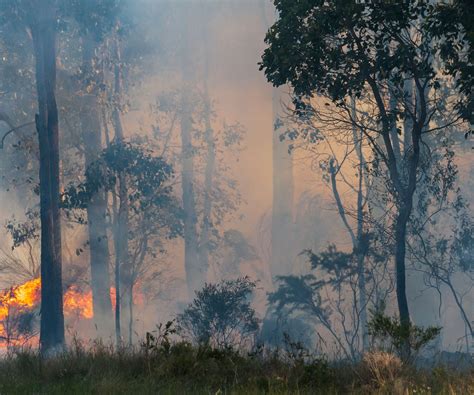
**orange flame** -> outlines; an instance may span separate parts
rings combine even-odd
[[[2,348],[4,341],[7,344],[21,344],[21,341],[11,336],[10,332],[15,319],[27,313],[34,313],[36,309],[40,306],[41,298],[41,282],[40,278],[36,278],[20,285],[14,286],[7,290],[0,291],[0,348]],[[64,292],[63,299],[63,310],[66,318],[81,319],[89,320],[93,318],[93,304],[92,292],[90,289],[82,290],[76,285],[72,285]],[[140,305],[144,304],[144,295],[140,292],[140,288],[137,283],[134,288],[134,304]],[[111,286],[110,291],[111,300],[113,308],[115,309],[115,288]]]
[[[0,292],[0,321],[6,320],[10,311],[14,308],[17,311],[23,311],[35,309],[40,304],[41,290],[41,281],[39,277],[4,291]],[[65,315],[89,319],[93,318],[92,295],[91,291],[81,292],[77,286],[73,285],[66,290],[63,299],[64,311]]]
[[[88,319],[93,318],[92,291],[88,291],[82,294],[76,286],[71,286],[65,293],[63,299],[64,313],[67,315],[73,315],[77,317]]]
[[[40,299],[41,282],[39,278],[37,278],[20,285],[11,288],[0,293],[0,321],[5,320],[8,316],[11,309],[22,310],[27,310],[35,307]]]

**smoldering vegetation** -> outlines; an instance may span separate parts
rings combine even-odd
[[[0,211],[3,227],[0,238],[0,383],[1,393],[157,393],[471,393],[474,389],[472,378],[474,225],[473,219],[472,112],[472,17],[463,13],[466,1],[394,4],[237,0],[0,0]]]

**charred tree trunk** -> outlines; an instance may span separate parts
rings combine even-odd
[[[109,248],[107,234],[107,225],[106,220],[107,206],[106,193],[100,189],[92,198],[87,207],[88,228],[90,256],[91,283],[93,303],[94,322],[100,336],[108,336],[112,331],[112,308],[110,296],[109,259]],[[85,77],[83,89],[83,105],[81,121],[82,136],[84,144],[85,160],[86,169],[97,160],[102,149],[101,132],[101,125],[97,95],[87,93],[88,77],[94,74],[93,64],[94,48],[92,38],[86,37],[83,44],[83,70]]]
[[[62,281],[61,229],[60,218],[59,133],[57,106],[55,94],[56,76],[56,50],[55,46],[56,32],[56,9],[55,2],[51,0],[45,0],[36,10],[32,19],[31,28],[36,65],[36,81],[38,97],[38,113],[36,117],[36,125],[38,134],[40,155],[40,168],[39,172],[40,184],[41,255],[41,302],[40,347],[43,355],[49,355],[61,349],[64,345],[64,327]]]

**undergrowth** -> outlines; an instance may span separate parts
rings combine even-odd
[[[195,346],[185,342],[171,342],[165,337],[149,335],[140,347],[119,349],[99,343],[85,345],[77,340],[66,352],[44,361],[35,350],[18,350],[11,352],[0,360],[0,394],[318,394],[465,394],[474,393],[473,371],[461,373],[441,366],[430,370],[420,370],[404,364],[393,354],[379,352],[367,354],[359,363],[331,363],[323,357],[293,350],[268,351],[261,347],[250,353],[228,349],[215,349],[205,346]]]

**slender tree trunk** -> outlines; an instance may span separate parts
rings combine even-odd
[[[413,121],[410,116],[406,115],[404,118],[403,133],[403,152],[404,156],[408,154],[411,144],[411,131],[413,127]],[[410,111],[414,112],[413,97],[413,81],[410,79],[406,79],[404,82],[404,87],[405,105],[408,106]]]
[[[396,159],[401,165],[401,152],[399,134],[398,135],[396,120],[392,118],[390,126],[390,135],[392,142]],[[391,91],[389,94],[389,101],[390,111],[392,114],[396,112],[397,106],[397,99]]]
[[[358,285],[359,293],[360,315],[360,322],[362,338],[362,352],[368,351],[369,346],[368,329],[367,306],[366,282],[365,273],[365,261],[367,246],[367,242],[364,238],[364,231],[363,227],[364,221],[363,202],[364,198],[363,187],[365,176],[365,160],[362,147],[363,135],[362,130],[358,136],[356,125],[352,126],[354,144],[358,159],[358,178],[357,201],[357,224],[356,243],[353,247],[357,257]],[[352,98],[351,106],[352,118],[356,120],[356,101]]]
[[[183,23],[183,29],[181,49],[181,64],[183,85],[181,95],[180,122],[181,135],[182,185],[182,195],[184,214],[185,267],[188,292],[189,296],[192,297],[195,291],[200,289],[203,285],[204,274],[199,262],[198,247],[197,220],[194,191],[194,157],[192,139],[192,129],[193,123],[192,118],[193,106],[190,102],[188,89],[191,89],[192,74],[193,74],[188,51],[187,40],[189,39],[185,20]]]
[[[37,10],[33,17],[31,27],[36,64],[36,79],[38,98],[38,113],[36,117],[36,125],[38,133],[40,154],[40,209],[41,231],[41,302],[40,347],[43,355],[49,355],[61,349],[64,345],[64,324],[62,290],[62,265],[61,242],[59,170],[59,138],[58,115],[55,95],[56,75],[56,51],[55,47],[56,31],[56,9],[55,2],[51,0],[45,0]]]
[[[121,343],[121,306],[121,296],[120,263],[120,249],[119,224],[119,209],[117,199],[117,194],[115,190],[112,194],[113,203],[113,211],[114,215],[113,220],[113,233],[115,256],[114,281],[115,285],[115,312],[114,316],[115,320],[115,328],[116,344],[118,348]]]
[[[112,308],[110,296],[109,259],[109,250],[106,219],[107,207],[106,193],[100,189],[92,198],[87,207],[91,277],[91,283],[93,302],[94,322],[98,331],[99,336],[108,336],[112,331]],[[87,86],[83,86],[83,108],[81,120],[82,137],[84,142],[86,170],[98,158],[102,149],[101,134],[101,126],[98,101],[96,95],[87,93]],[[83,41],[83,69],[87,77],[94,73],[93,67],[94,45],[91,37],[86,37]]]
[[[201,280],[203,277],[199,266],[198,253],[198,246],[196,226],[197,221],[195,208],[194,187],[193,183],[194,175],[194,168],[191,135],[192,123],[190,113],[191,110],[187,98],[187,94],[183,92],[182,104],[181,127],[182,159],[182,194],[184,213],[184,230],[185,252],[185,268],[189,295],[192,296],[195,291],[200,289],[202,285]]]
[[[288,151],[288,143],[285,141],[281,141],[280,136],[284,131],[284,120],[282,120],[282,107],[285,101],[285,95],[282,88],[272,88],[273,124],[272,146],[273,150],[273,192],[272,215],[272,253],[271,272],[273,280],[278,276],[289,274],[292,262],[293,244],[292,240],[293,230],[293,191],[294,187],[293,174],[293,163],[292,156]]]
[[[116,304],[115,321],[117,343],[121,342],[121,331],[120,327],[121,311],[121,292],[125,296],[129,291],[131,279],[130,270],[128,259],[128,234],[129,232],[128,219],[129,206],[128,201],[128,193],[126,176],[123,172],[118,175],[118,193],[119,201],[118,205],[117,222],[115,237],[115,247],[116,259],[115,272]],[[115,101],[112,113],[112,122],[115,133],[115,142],[121,145],[124,141],[124,135],[120,113],[120,101],[122,93],[121,79],[122,81],[120,45],[117,38],[115,43],[114,88]]]
[[[272,241],[271,246],[271,262],[270,269],[274,285],[277,276],[289,274],[291,265],[293,248],[293,201],[294,197],[293,162],[292,156],[288,151],[288,143],[279,139],[283,131],[282,108],[285,102],[282,86],[281,88],[272,87],[272,107],[273,115],[272,120],[273,124],[272,137],[273,179],[272,221],[271,234]],[[260,0],[259,7],[263,26],[266,31],[270,26],[267,16],[265,0]]]
[[[132,286],[128,293],[128,297],[129,317],[129,345],[131,346],[133,342],[133,294],[133,286]]]
[[[406,269],[405,265],[406,251],[406,240],[407,226],[411,210],[408,208],[401,208],[396,219],[395,226],[395,255],[397,300],[401,325],[408,326],[410,322],[410,317],[406,292]]]
[[[212,225],[211,219],[212,209],[212,199],[213,181],[216,157],[215,156],[215,146],[214,135],[211,123],[211,105],[208,84],[209,65],[208,36],[204,31],[203,38],[205,50],[204,53],[204,101],[205,135],[205,140],[207,147],[207,154],[205,170],[204,189],[203,221],[199,243],[199,262],[204,278],[200,281],[204,283],[207,278],[207,274],[209,266],[209,253],[210,233]]]
[[[208,95],[206,95],[206,111],[205,118],[206,129],[205,138],[207,146],[207,160],[205,169],[204,192],[203,222],[201,231],[199,247],[199,261],[204,277],[202,282],[205,282],[209,265],[209,254],[210,232],[212,225],[211,219],[212,209],[212,197],[213,179],[215,164],[215,145],[213,132],[210,120],[210,102]]]

